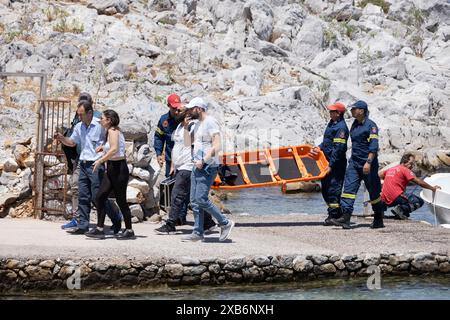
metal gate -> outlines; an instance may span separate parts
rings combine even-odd
[[[56,132],[63,132],[70,127],[71,119],[71,102],[68,100],[47,100],[39,100],[37,110],[38,116],[37,137],[37,145],[35,161],[35,167],[33,183],[35,217],[42,218],[43,212],[51,214],[65,213],[68,184],[67,173],[68,169],[67,160],[59,142],[53,138]]]

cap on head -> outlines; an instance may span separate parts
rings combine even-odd
[[[177,94],[172,94],[167,97],[167,104],[172,107],[175,108],[180,108],[182,106],[181,99]]]
[[[91,103],[92,105],[93,101],[92,97],[89,93],[85,92],[81,92],[83,93],[80,93],[78,100],[78,102],[85,101],[87,101]]]
[[[191,109],[195,107],[199,107],[205,110],[205,112],[208,108],[208,104],[202,99],[203,98],[197,97],[193,99],[192,99],[186,107],[187,109]]]
[[[361,109],[368,110],[368,106],[367,103],[361,100],[356,101],[354,104],[351,105],[351,109],[356,108]]]
[[[344,112],[345,114],[346,109],[344,104],[337,102],[336,103],[328,106],[328,110],[333,111],[337,111],[343,114]]]

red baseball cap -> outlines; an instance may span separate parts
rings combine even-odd
[[[167,102],[171,107],[176,108],[180,108],[182,106],[181,99],[177,94],[172,94],[167,97]]]
[[[327,107],[329,109],[327,110],[333,111],[337,111],[341,113],[345,113],[346,109],[345,106],[341,103],[337,102],[337,103],[331,105]]]

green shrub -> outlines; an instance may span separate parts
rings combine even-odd
[[[84,30],[84,25],[80,22],[75,19],[72,19],[71,22],[67,22],[66,18],[64,17],[63,16],[53,28],[54,31],[65,33],[65,32],[76,33],[82,33]]]

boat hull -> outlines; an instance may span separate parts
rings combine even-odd
[[[427,183],[433,186],[438,184],[442,189],[438,189],[434,194],[431,190],[423,189],[420,194],[421,198],[425,201],[431,213],[436,216],[437,224],[450,224],[450,173],[439,173],[425,179]]]

